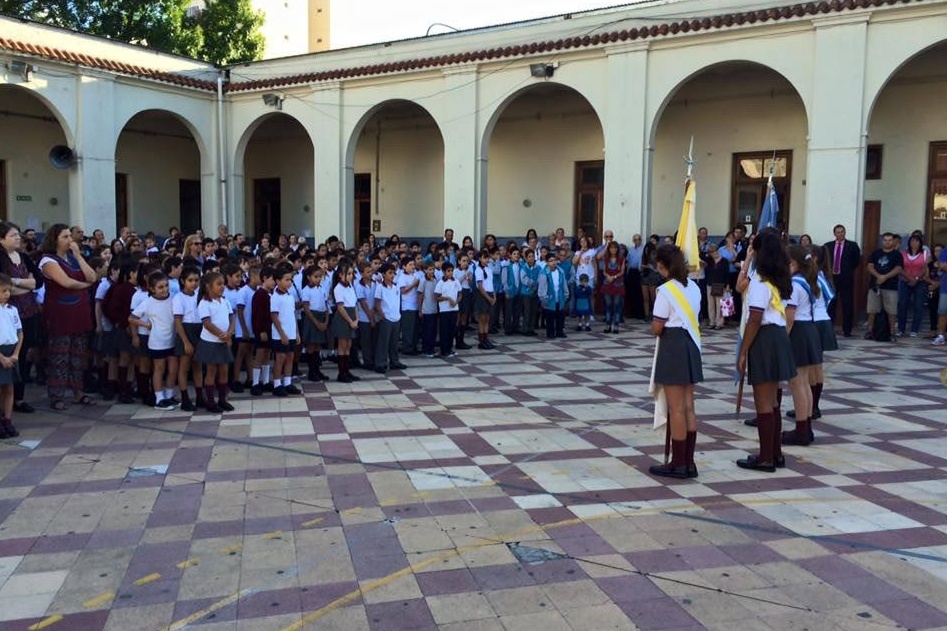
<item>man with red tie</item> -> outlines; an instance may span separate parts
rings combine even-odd
[[[836,302],[841,305],[842,319],[842,330],[845,337],[851,337],[854,318],[854,288],[855,274],[861,263],[861,253],[860,248],[856,242],[846,239],[846,228],[840,224],[834,227],[833,232],[836,240],[828,242],[824,245],[826,255],[832,270],[836,295],[832,302],[828,305],[828,309],[833,318],[833,322],[837,322]]]

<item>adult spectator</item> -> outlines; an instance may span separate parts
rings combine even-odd
[[[940,270],[939,259],[944,249],[942,244],[936,243],[933,247],[932,256],[929,257],[928,270],[928,281],[927,294],[930,324],[930,331],[936,335],[937,330],[939,298],[942,274]]]
[[[43,255],[39,266],[46,281],[43,317],[48,338],[48,393],[52,408],[59,411],[67,409],[66,396],[71,389],[75,404],[92,405],[91,399],[83,393],[83,375],[89,351],[89,340],[93,327],[93,314],[89,289],[96,280],[96,273],[86,262],[81,255],[78,244],[72,239],[69,228],[64,224],[54,224],[46,233],[40,249]]]
[[[95,229],[92,234],[92,237],[95,247],[99,247],[105,245],[106,241],[104,233],[101,229]]]
[[[133,236],[133,231],[127,226],[125,226],[120,229],[119,233],[118,238],[121,242],[123,247],[127,245],[128,240]]]
[[[713,244],[709,243],[708,230],[706,227],[699,227],[697,236],[699,257],[700,257],[699,268],[695,277],[701,292],[701,309],[698,317],[700,322],[710,321],[708,306],[707,291],[707,275],[706,270],[708,265],[707,260],[709,256],[709,246]]]
[[[83,257],[88,258],[91,256],[91,248],[87,242],[83,228],[79,226],[72,226],[70,229],[70,233],[72,240],[78,244],[81,253]]]
[[[827,242],[824,246],[832,272],[836,294],[832,302],[828,307],[833,319],[837,324],[837,305],[841,307],[842,332],[845,337],[851,337],[854,319],[854,286],[855,274],[861,262],[861,250],[857,243],[846,239],[846,230],[843,225],[839,224],[832,229],[836,240]]]
[[[918,337],[923,316],[924,301],[927,294],[928,268],[928,253],[924,250],[922,237],[915,234],[909,238],[907,250],[902,253],[903,263],[903,268],[900,274],[898,289],[898,305],[897,310],[898,334],[904,337],[906,330],[908,311],[913,310],[910,337],[914,338]]]
[[[22,234],[23,249],[28,253],[32,252],[37,249],[36,235],[36,231],[31,228],[27,228]]]
[[[169,228],[169,235],[162,244],[162,250],[167,251],[173,247],[175,250],[180,251],[183,245],[181,233],[178,227],[173,226]]]
[[[14,411],[21,413],[33,413],[33,407],[24,401],[25,384],[22,377],[29,373],[29,352],[38,345],[41,338],[40,310],[34,291],[43,285],[43,276],[33,259],[21,252],[22,243],[18,226],[3,220],[0,224],[0,270],[12,279],[10,303],[17,308],[22,326],[23,340],[19,354],[18,367],[21,379],[14,386]]]
[[[875,318],[882,310],[887,314],[892,343],[897,340],[896,322],[899,277],[903,268],[903,258],[900,251],[895,247],[895,239],[893,233],[887,232],[882,236],[882,247],[872,253],[868,258],[867,268],[870,278],[870,285],[867,302],[868,328],[864,339],[874,339],[874,330]]]
[[[626,261],[626,299],[628,303],[629,317],[639,319],[645,319],[644,304],[642,293],[641,276],[640,268],[644,247],[640,233],[632,236],[632,245],[628,249]]]
[[[943,346],[947,345],[947,248],[942,247],[937,259],[940,279],[940,284],[939,295],[935,293],[932,299],[936,299],[938,302],[937,336],[932,343],[935,346]]]
[[[218,248],[227,248],[229,241],[229,234],[228,227],[224,224],[220,224],[218,227],[218,235],[215,241]]]

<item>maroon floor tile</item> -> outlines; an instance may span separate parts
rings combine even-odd
[[[457,594],[478,591],[478,585],[471,571],[467,569],[454,569],[438,571],[424,572],[415,575],[422,593],[427,597],[448,594]]]
[[[648,600],[637,600],[616,603],[641,631],[646,631],[666,629],[678,629],[693,626],[700,629],[698,621],[696,620],[671,598],[664,597]]]
[[[638,570],[647,573],[656,573],[687,570],[692,569],[676,550],[670,549],[658,549],[627,553],[623,556]]]
[[[928,604],[916,598],[905,598],[907,599],[877,602],[872,606],[881,614],[897,622],[908,629],[930,629],[947,625],[947,613]]]
[[[371,630],[388,631],[414,630],[426,628],[436,628],[433,617],[424,599],[365,605]]]
[[[596,584],[616,603],[642,601],[650,601],[663,598],[667,595],[653,583],[651,579],[635,574],[629,574],[624,576],[606,577],[594,579]]]
[[[267,590],[251,594],[239,601],[237,605],[237,617],[241,620],[245,620],[273,616],[299,613],[302,609],[300,594],[299,590],[294,587]]]

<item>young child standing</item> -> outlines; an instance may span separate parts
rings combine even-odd
[[[504,329],[506,335],[515,335],[520,333],[520,322],[522,318],[522,298],[520,294],[520,254],[518,248],[508,249],[509,259],[501,272],[501,286],[505,295],[504,310]]]
[[[326,272],[317,265],[312,265],[306,270],[305,275],[307,283],[301,292],[303,308],[303,322],[301,334],[301,341],[306,346],[308,365],[308,371],[307,380],[312,381],[325,381],[329,379],[320,369],[321,348],[326,342],[326,332],[329,322],[329,318],[327,310],[327,297],[321,284]]]
[[[521,264],[520,273],[521,282],[520,286],[523,308],[523,315],[522,334],[528,336],[538,335],[535,330],[539,305],[537,295],[538,281],[540,270],[536,263],[536,253],[532,248],[524,248],[522,255],[525,264]]]
[[[539,276],[537,296],[542,305],[545,317],[546,339],[559,338],[565,338],[564,326],[565,314],[569,299],[569,291],[565,274],[558,267],[558,257],[553,253],[549,253],[546,259],[546,267]]]
[[[435,358],[435,344],[437,336],[438,304],[435,295],[435,289],[438,282],[435,277],[435,266],[432,261],[424,265],[424,278],[419,286],[421,299],[420,299],[422,354],[429,358]]]
[[[296,347],[299,342],[298,328],[295,313],[296,300],[292,290],[295,271],[289,265],[280,265],[275,274],[276,288],[270,299],[270,313],[272,321],[271,334],[271,346],[274,356],[274,385],[273,396],[280,397],[302,394],[292,383],[293,361]]]
[[[401,323],[400,330],[401,334],[402,352],[408,355],[417,355],[419,297],[420,285],[421,280],[416,273],[415,261],[409,257],[403,257],[401,260],[402,272],[396,276],[396,283],[401,293]]]
[[[252,372],[251,396],[261,396],[265,390],[272,392],[270,357],[271,351],[270,337],[272,324],[270,309],[270,299],[275,286],[275,270],[271,267],[263,267],[260,272],[261,284],[255,291],[251,300],[252,309],[251,314],[251,324],[254,340],[254,350]]]
[[[228,367],[234,358],[229,346],[235,329],[235,318],[229,303],[223,298],[224,288],[224,276],[218,272],[210,272],[201,277],[198,306],[198,314],[203,326],[197,348],[193,359],[206,367],[205,408],[209,413],[218,413],[235,409],[226,400],[228,388]],[[215,382],[219,401],[214,402],[213,389]]]
[[[152,364],[148,349],[148,338],[149,332],[143,322],[137,328],[137,341],[133,331],[129,330],[132,341],[137,369],[136,380],[139,398],[144,406],[155,406],[155,395],[152,391],[152,382],[150,378],[152,371]],[[138,286],[130,301],[129,314],[133,311],[150,296],[149,280],[152,273],[159,271],[158,267],[149,263],[143,263],[139,265],[137,276]]]
[[[440,333],[440,353],[442,358],[455,357],[456,355],[452,348],[458,315],[458,303],[461,291],[460,283],[454,279],[454,268],[452,264],[446,262],[442,267],[443,277],[436,285],[434,289],[434,295],[439,307],[438,326]]]
[[[810,367],[822,364],[822,352],[818,329],[815,323],[815,300],[820,291],[818,283],[818,270],[807,247],[793,244],[788,249],[793,292],[789,302],[795,309],[787,308],[787,324],[797,374],[790,380],[796,422],[794,429],[782,433],[782,444],[788,445],[808,446],[814,439],[812,428],[813,393],[810,387]]]
[[[227,263],[221,267],[221,272],[224,276],[225,282],[224,298],[228,301],[234,313],[236,326],[234,339],[231,346],[235,356],[229,388],[233,392],[240,393],[244,390],[243,385],[239,379],[241,370],[246,362],[246,351],[243,345],[243,341],[246,337],[246,322],[245,305],[241,301],[244,295],[243,288],[243,270],[235,263]]]
[[[394,267],[389,264],[385,264],[379,269],[383,279],[375,288],[375,308],[377,320],[377,335],[375,365],[375,371],[381,374],[386,373],[388,369],[405,369],[405,365],[400,363],[398,343],[400,330],[401,311],[400,307],[401,293],[399,287],[394,283],[395,273]]]
[[[479,252],[479,264],[475,270],[474,275],[476,287],[474,297],[473,311],[477,320],[478,334],[478,348],[482,350],[492,350],[497,347],[489,340],[489,329],[491,314],[496,302],[493,280],[493,276],[491,272],[491,252],[485,248]]]
[[[579,283],[575,288],[574,313],[577,319],[576,331],[591,331],[590,320],[592,313],[593,288],[590,284],[588,275],[584,273],[579,276]]]
[[[193,360],[203,327],[198,312],[198,289],[200,273],[197,267],[189,266],[182,271],[180,278],[180,292],[172,298],[172,311],[176,333],[175,352],[178,359],[177,381],[181,397],[180,409],[184,411],[195,411],[198,406],[203,407],[205,403],[203,396],[203,367]],[[195,401],[191,400],[188,391],[188,381],[189,373],[193,375],[195,391]]]
[[[118,355],[118,360],[116,372],[118,396],[119,403],[129,404],[134,402],[131,384],[129,380],[129,368],[132,367],[134,349],[128,327],[128,319],[131,312],[130,306],[132,297],[136,291],[137,279],[137,265],[131,262],[124,262],[121,267],[116,281],[107,292],[102,302],[102,313],[112,322],[114,329],[113,335],[114,345]]]
[[[366,370],[374,370],[376,333],[375,322],[375,293],[374,264],[366,261],[359,266],[360,278],[356,286],[358,326],[358,343],[363,365]]]
[[[344,259],[339,265],[336,271],[332,293],[336,307],[336,312],[333,318],[332,329],[338,344],[337,352],[339,371],[337,378],[338,382],[347,383],[360,380],[361,378],[351,373],[351,351],[352,341],[358,329],[358,322],[356,305],[358,300],[354,282],[354,269],[349,261]]]
[[[22,326],[17,308],[10,304],[11,289],[13,285],[12,279],[5,274],[0,274],[0,414],[0,439],[18,437],[20,434],[12,421],[14,398],[14,384],[20,379],[17,369],[17,365],[23,340]]]
[[[454,271],[454,277],[460,285],[461,289],[461,298],[459,302],[458,321],[455,347],[459,350],[466,350],[472,347],[465,343],[464,339],[469,318],[472,308],[472,303],[471,280],[472,274],[470,268],[470,260],[468,254],[460,254],[457,259],[457,265]]]
[[[150,290],[150,296],[135,308],[129,320],[132,327],[133,336],[137,338],[136,327],[141,326],[149,331],[147,347],[153,365],[152,376],[152,384],[155,395],[155,409],[165,411],[176,410],[179,404],[174,397],[174,385],[178,371],[178,361],[174,353],[174,317],[168,277],[162,272],[154,272],[148,279]]]

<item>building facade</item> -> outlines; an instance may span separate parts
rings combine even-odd
[[[782,208],[780,220],[789,232],[828,241],[835,223],[848,225],[850,234],[870,242],[880,229],[905,233],[918,227],[937,241],[947,241],[947,109],[947,0],[850,0],[790,5],[749,4],[737,11],[723,0],[687,0],[570,15],[499,27],[240,65],[221,71],[194,61],[10,20],[0,20],[0,165],[4,216],[36,228],[60,220],[113,232],[121,224],[162,232],[172,224],[188,229],[225,222],[237,233],[290,232],[323,238],[334,233],[350,244],[373,233],[433,239],[447,227],[477,240],[487,233],[510,238],[534,227],[542,236],[560,227],[600,234],[605,226],[627,241],[633,232],[670,234],[677,226],[682,200],[683,156],[693,136],[699,185],[698,222],[720,235],[736,222],[755,223],[771,164]],[[78,160],[68,169],[55,169],[46,158],[55,145],[72,147]]]

